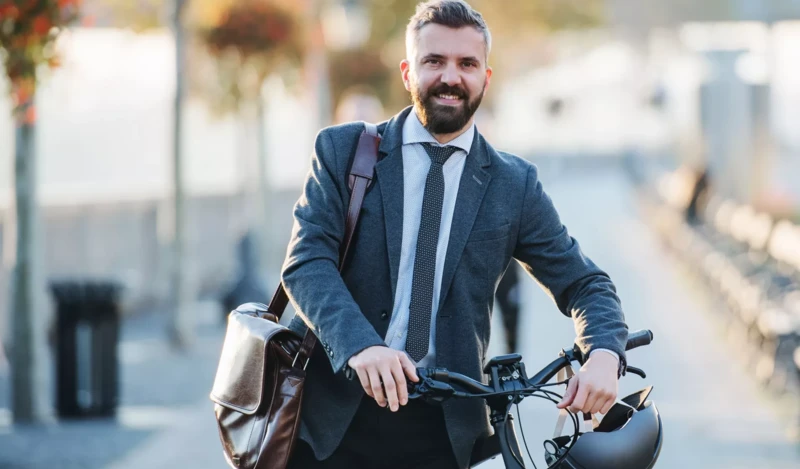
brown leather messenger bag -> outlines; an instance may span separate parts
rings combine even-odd
[[[230,313],[220,360],[210,396],[213,403],[224,455],[230,467],[241,469],[285,469],[293,449],[299,424],[306,366],[316,343],[316,337],[310,330],[302,337],[280,324],[279,320],[289,302],[285,289],[280,284],[268,307],[262,303],[246,303]],[[380,139],[376,125],[365,123],[366,130],[360,136],[348,181],[351,194],[346,221],[345,235],[340,248],[340,272],[343,268],[357,223],[366,191],[372,182]]]

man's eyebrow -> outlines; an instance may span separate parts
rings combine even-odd
[[[441,54],[431,53],[422,57],[423,61],[425,59],[446,59],[447,57]],[[477,57],[473,56],[468,56],[464,57],[460,57],[459,60],[464,61],[480,62],[480,61]]]

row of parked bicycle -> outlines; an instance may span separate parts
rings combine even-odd
[[[665,244],[683,264],[699,286],[712,297],[710,304],[723,305],[715,310],[733,351],[764,387],[789,405],[796,418],[794,425],[800,431],[800,225],[786,219],[777,219],[750,206],[714,194],[703,175],[680,170],[656,176],[654,183],[641,184],[645,212]]]

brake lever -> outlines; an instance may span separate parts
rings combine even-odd
[[[641,369],[635,367],[629,366],[626,367],[626,372],[629,372],[637,375],[641,377],[642,378],[646,378],[646,373]]]
[[[428,402],[435,402],[439,403],[455,394],[455,389],[449,384],[434,380],[425,376],[417,383],[408,382],[409,399],[418,399],[420,398]]]

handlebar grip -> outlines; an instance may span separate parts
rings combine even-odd
[[[629,333],[627,342],[626,346],[626,350],[631,350],[638,347],[642,346],[649,345],[653,339],[653,333],[649,330],[641,330]]]

